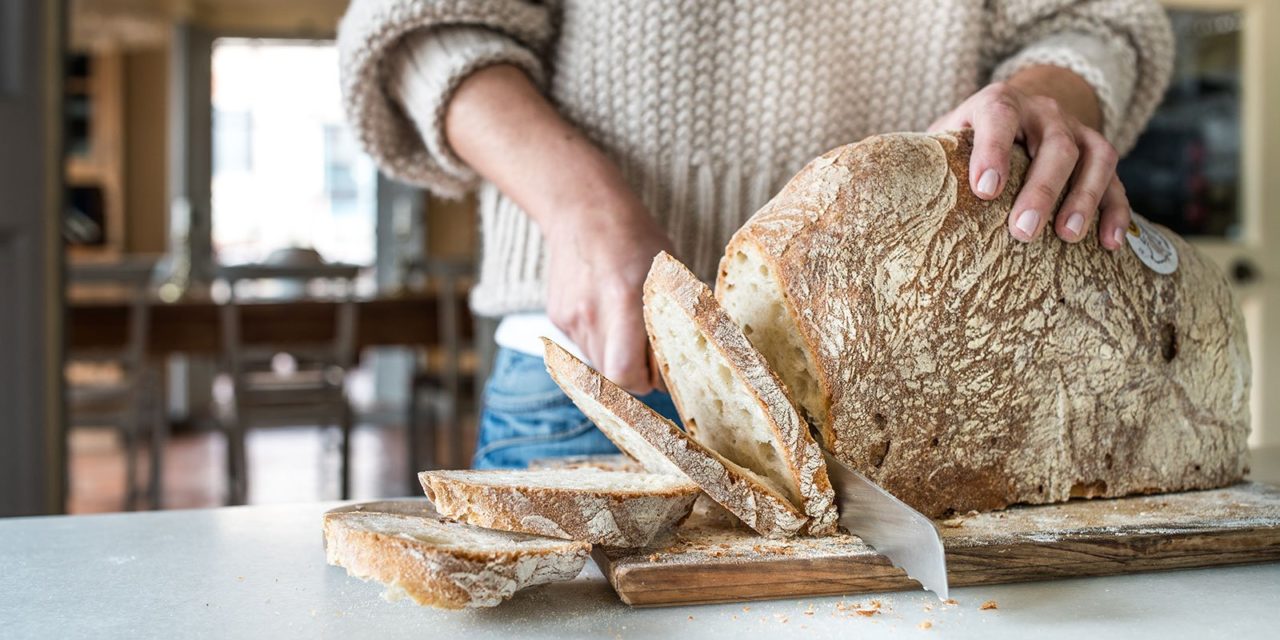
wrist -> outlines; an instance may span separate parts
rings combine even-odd
[[[1035,65],[1020,70],[1008,79],[1007,84],[1028,96],[1039,96],[1053,99],[1061,109],[1086,126],[1101,131],[1103,124],[1102,107],[1096,93],[1091,85],[1074,72],[1066,68],[1050,65]]]

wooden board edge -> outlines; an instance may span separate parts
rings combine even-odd
[[[1157,533],[1119,538],[1068,539],[1027,547],[1023,545],[994,545],[948,550],[949,580],[953,587],[1038,581],[1057,578],[1088,577],[1280,561],[1280,529],[1214,531],[1173,537]],[[783,558],[752,563],[749,570],[767,574],[768,579],[760,582],[743,581],[743,564],[683,565],[674,564],[616,565],[600,551],[598,565],[623,602],[634,607],[649,607],[873,593],[917,589],[918,584],[878,555],[805,559]],[[710,588],[690,588],[705,574],[726,577]],[[1046,552],[1058,556],[1056,563],[1034,562],[1034,552]],[[992,567],[988,563],[1008,563],[1012,566]],[[1232,548],[1223,551],[1223,542]]]

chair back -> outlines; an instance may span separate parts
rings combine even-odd
[[[150,309],[153,292],[153,274],[157,260],[153,258],[132,258],[127,260],[107,263],[77,263],[69,265],[67,271],[68,284],[80,295],[118,299],[122,297],[126,300],[129,308],[125,340],[119,348],[108,351],[78,352],[70,354],[70,360],[81,360],[112,361],[119,364],[127,374],[136,373],[145,363],[150,323]]]
[[[216,270],[215,279],[226,284],[227,298],[220,306],[220,327],[225,360],[233,376],[243,372],[247,363],[283,352],[294,354],[346,369],[353,365],[355,358],[356,317],[355,312],[355,281],[359,274],[359,266],[319,262],[311,264],[266,263],[222,266]],[[257,304],[265,306],[316,301],[334,302],[334,328],[330,339],[321,344],[287,341],[271,343],[252,342],[245,340],[243,315],[246,307]],[[250,291],[254,284],[267,285],[265,294],[260,286],[258,292]]]

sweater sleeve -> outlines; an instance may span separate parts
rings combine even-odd
[[[476,175],[448,148],[443,132],[443,115],[451,93],[468,74],[484,66],[500,63],[516,64],[539,82],[543,73],[540,57],[552,37],[551,21],[546,8],[523,0],[353,0],[339,26],[338,41],[345,114],[359,143],[388,176],[427,188],[446,197],[457,197],[475,185]]]
[[[1122,154],[1130,149],[1162,98],[1172,70],[1173,60],[1173,39],[1167,16],[1155,0],[999,0],[992,5],[991,37],[984,53],[992,81],[1005,80],[1026,67],[1037,65],[1054,65],[1074,71],[1095,90],[1103,114],[1103,133]]]

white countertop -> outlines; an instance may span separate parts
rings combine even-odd
[[[655,609],[632,609],[620,603],[593,564],[574,582],[533,588],[494,610],[449,612],[381,600],[382,586],[348,577],[343,569],[325,565],[320,522],[331,503],[87,516],[0,519],[0,635],[6,638],[143,637],[258,637],[425,638],[465,636],[470,640],[519,637],[548,638],[745,638],[801,635],[805,638],[945,637],[954,638],[1036,638],[1229,637],[1233,640],[1280,637],[1280,563],[1021,584],[952,589],[957,606],[945,606],[925,591],[850,597],[842,611],[839,597]],[[1254,480],[1280,482],[1280,447],[1253,453]],[[856,616],[848,604],[882,602],[882,613],[869,617]],[[981,611],[980,604],[994,599],[999,609]]]
[[[866,618],[837,608],[842,598],[818,598],[739,604],[634,610],[620,603],[593,564],[574,582],[535,588],[492,610],[448,612],[380,599],[381,586],[348,577],[343,569],[324,564],[320,517],[334,503],[146,513],[0,520],[0,634],[7,638],[82,637],[375,637],[380,640],[403,637],[533,638],[751,638],[803,633],[803,637],[924,637],[1023,638],[1028,636],[1074,638],[1190,637],[1275,638],[1280,626],[1280,563],[952,590],[958,605],[946,607],[930,594],[917,592],[851,597],[849,603],[880,599],[883,613]],[[979,611],[979,604],[995,599],[998,610]],[[933,626],[925,631],[917,627],[926,619]]]

